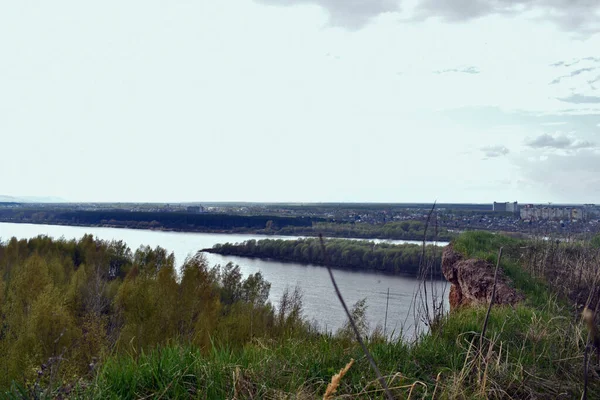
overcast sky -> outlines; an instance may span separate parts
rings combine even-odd
[[[472,202],[510,201],[531,202],[600,202],[600,2],[593,0],[410,0],[241,0],[113,1],[93,2],[59,1],[2,1],[0,7],[0,195],[58,196],[71,201],[280,201]]]

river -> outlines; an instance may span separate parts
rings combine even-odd
[[[302,289],[304,315],[308,320],[315,321],[322,330],[335,331],[343,325],[346,320],[343,310],[336,296],[326,268],[319,266],[209,254],[205,254],[210,265],[225,264],[230,261],[239,264],[243,276],[260,271],[268,282],[272,282],[270,300],[276,305],[286,287],[298,286]],[[181,265],[186,256],[193,254],[200,249],[211,247],[215,244],[229,242],[234,243],[252,239],[281,239],[290,240],[298,237],[268,235],[196,233],[172,232],[116,228],[63,226],[8,223],[0,223],[0,240],[6,241],[12,237],[29,238],[39,235],[46,235],[56,238],[64,237],[66,239],[79,238],[87,233],[103,240],[124,240],[133,251],[142,245],[160,246],[175,254],[177,265]],[[403,336],[410,337],[414,331],[414,320],[411,305],[419,282],[415,278],[371,272],[358,272],[335,269],[334,275],[348,306],[363,298],[367,299],[367,318],[372,329],[378,324],[384,325],[385,321],[387,294],[389,288],[389,302],[387,320],[387,334],[403,331]],[[445,282],[434,282],[435,289],[447,297],[447,286]],[[395,244],[408,243],[419,243],[414,241],[387,241]]]

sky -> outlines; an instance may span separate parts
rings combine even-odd
[[[69,201],[177,202],[192,201],[341,202],[481,202],[502,201],[572,203],[600,203],[600,2],[593,0],[327,0],[114,1],[92,2],[55,0],[51,2],[25,1],[0,2],[0,195],[59,197]]]

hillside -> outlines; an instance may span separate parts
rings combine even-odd
[[[7,398],[250,398],[322,398],[332,377],[351,360],[355,360],[338,384],[336,395],[370,399],[385,397],[378,380],[348,326],[333,335],[320,334],[301,316],[302,293],[287,291],[276,308],[266,301],[270,285],[257,274],[243,280],[234,264],[218,269],[208,266],[199,255],[187,260],[180,277],[174,273],[171,257],[162,249],[139,248],[134,254],[121,242],[102,242],[87,236],[75,242],[41,238],[0,244],[2,331],[0,338],[0,385]],[[360,302],[353,306],[353,315],[375,361],[387,381],[394,398],[581,398],[584,387],[584,351],[588,334],[579,314],[586,303],[594,308],[600,298],[595,287],[599,250],[590,243],[560,243],[545,241],[524,241],[487,233],[473,232],[461,235],[452,244],[464,257],[476,257],[495,263],[499,247],[503,247],[501,270],[524,299],[515,306],[492,306],[484,337],[482,333],[487,306],[463,307],[446,314],[424,315],[425,300],[431,302],[431,293],[422,294],[415,304],[415,317],[427,322],[429,329],[410,342],[386,340],[380,329],[361,324],[367,310]],[[589,369],[588,398],[599,398],[600,380],[593,369]]]

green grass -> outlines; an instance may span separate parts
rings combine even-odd
[[[414,343],[371,341],[369,347],[383,374],[387,376],[396,397],[406,398],[414,382],[413,398],[430,398],[434,390],[444,398],[523,398],[534,394],[539,398],[559,398],[562,392],[569,399],[581,392],[581,357],[585,335],[556,302],[551,301],[539,310],[526,305],[492,308],[483,351],[487,356],[485,363],[476,351],[486,310],[482,307],[463,309],[445,318],[440,329],[424,336]],[[243,398],[320,398],[331,378],[352,358],[357,360],[342,381],[338,394],[351,394],[360,398],[383,398],[381,392],[365,393],[379,388],[376,379],[359,347],[354,343],[334,337],[314,336],[276,341],[254,341],[238,351],[216,346],[204,354],[196,347],[175,343],[143,354],[113,356],[106,360],[87,389],[80,391],[77,397],[97,399],[110,398],[200,398],[204,399]],[[488,364],[485,385],[481,382],[484,366]],[[593,394],[600,395],[595,382],[591,389]]]
[[[504,247],[506,251],[512,251],[518,246],[523,243],[523,240],[517,239],[502,235],[481,231],[469,231],[462,234],[452,242],[455,249],[468,257],[479,257],[487,259],[492,256],[496,255],[500,247]]]
[[[357,360],[356,368],[347,375],[349,390],[362,388],[374,379],[364,358],[356,346],[324,336],[307,339],[292,339],[277,343],[253,343],[238,351],[213,347],[209,353],[203,355],[196,347],[175,344],[136,356],[130,355],[111,358],[102,366],[91,389],[83,394],[88,398],[181,398],[188,397],[214,399],[233,398],[235,393],[242,398],[276,398],[303,393],[308,399],[323,393],[330,378],[352,358]],[[373,351],[381,362],[382,367],[393,368],[393,364],[406,352],[406,344],[397,343],[374,346]]]
[[[433,398],[457,399],[484,398],[513,398],[568,399],[580,397],[583,389],[583,352],[587,334],[578,317],[572,314],[568,303],[554,295],[552,289],[541,280],[533,278],[521,268],[515,255],[522,241],[484,232],[467,232],[454,242],[455,248],[469,256],[479,256],[495,264],[499,246],[505,249],[501,266],[516,288],[525,294],[527,300],[516,306],[493,306],[485,338],[481,339],[481,332],[487,309],[483,307],[464,308],[444,317],[434,330],[420,337],[414,343],[368,340],[367,344],[382,373],[386,376],[395,398]],[[242,347],[233,349],[215,343],[206,351],[178,341],[138,354],[114,354],[102,362],[94,374],[76,380],[67,397],[88,399],[179,398],[215,399],[234,398],[291,398],[304,399],[321,398],[331,378],[352,358],[356,361],[342,380],[337,394],[367,399],[384,398],[376,378],[359,346],[349,340],[329,335],[306,334],[287,338],[271,339],[256,339]],[[589,398],[600,398],[600,379],[590,377]],[[23,398],[21,388],[15,386],[3,397],[10,398]],[[66,392],[64,384],[53,396]]]
[[[424,336],[414,344],[371,341],[369,347],[383,374],[387,376],[397,398],[407,398],[411,384],[418,382],[412,393],[413,398],[430,398],[434,390],[444,398],[480,398],[482,365],[489,364],[484,391],[489,398],[523,398],[528,392],[540,398],[558,398],[560,393],[566,393],[566,398],[575,398],[581,391],[581,356],[585,336],[569,318],[561,316],[562,310],[551,303],[540,310],[525,306],[493,308],[484,345],[484,354],[492,354],[485,363],[476,357],[481,328],[485,315],[485,308],[463,309],[445,318],[440,329]],[[232,398],[320,398],[331,378],[353,357],[356,362],[342,381],[337,393],[367,398],[383,398],[381,392],[365,393],[379,388],[375,377],[359,347],[354,343],[324,335],[278,341],[254,341],[238,351],[216,346],[204,354],[196,347],[175,342],[169,345],[139,354],[115,355],[106,359],[92,378],[80,380],[77,388],[70,392],[70,397],[87,399],[180,398],[218,399]],[[600,395],[597,382],[591,392]],[[439,373],[440,379],[436,390],[436,379]]]

